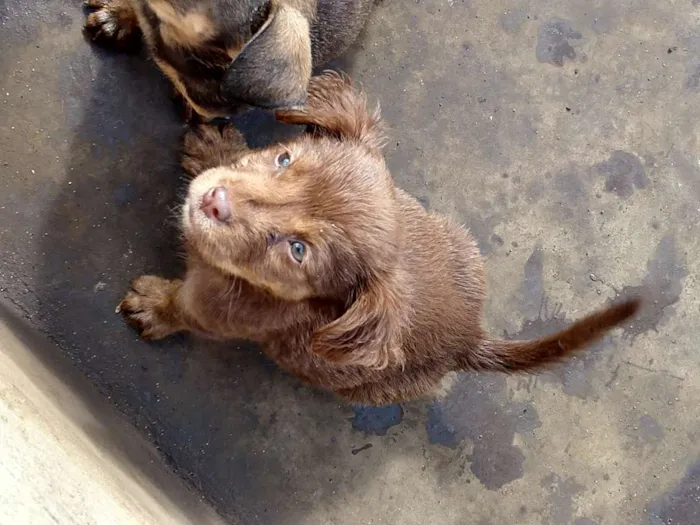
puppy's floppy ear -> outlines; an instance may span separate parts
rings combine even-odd
[[[314,131],[331,135],[343,140],[355,140],[374,148],[382,148],[384,141],[383,126],[378,105],[373,112],[368,111],[366,98],[363,93],[353,88],[351,80],[346,76],[333,71],[326,71],[321,75],[311,78],[308,88],[308,95],[305,107],[300,109],[280,110],[276,112],[277,119],[283,122],[293,124],[306,124]]]
[[[275,4],[267,21],[262,28],[244,48],[228,68],[222,81],[221,88],[222,96],[250,105],[268,109],[301,107],[305,102],[308,82],[311,75],[312,61],[309,21],[301,11],[288,6]]]
[[[382,369],[390,365],[403,364],[405,359],[402,347],[401,332],[406,323],[399,297],[391,287],[375,284],[360,292],[350,307],[341,317],[319,329],[314,335],[311,348],[313,352],[339,365],[355,365]]]

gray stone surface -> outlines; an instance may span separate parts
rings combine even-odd
[[[341,63],[380,103],[392,132],[386,155],[398,183],[428,206],[461,220],[473,230],[488,258],[489,299],[486,325],[494,335],[539,336],[614,298],[643,292],[649,298],[639,319],[564,368],[535,377],[461,375],[448,397],[436,403],[412,403],[375,412],[343,405],[324,393],[302,387],[246,344],[213,345],[181,336],[159,344],[141,343],[113,312],[130,279],[146,271],[174,275],[181,269],[172,212],[184,183],[177,165],[177,147],[183,131],[166,83],[148,60],[94,50],[81,36],[82,13],[76,1],[21,0],[0,2],[0,178],[0,287],[19,312],[58,344],[65,355],[154,442],[175,470],[202,490],[224,515],[240,517],[241,523],[278,525],[375,523],[481,525],[697,524],[700,505],[697,488],[700,459],[700,356],[697,351],[700,190],[700,5],[691,0],[403,0],[384,0],[360,42]],[[241,122],[252,142],[260,144],[288,132],[253,114]]]
[[[94,387],[62,358],[59,352],[0,300],[0,484],[2,491],[0,502],[0,523],[23,525],[223,525],[224,521],[204,502],[201,495],[189,487],[166,466],[158,452],[115,408],[108,400],[94,391]]]

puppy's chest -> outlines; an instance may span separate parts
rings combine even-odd
[[[188,280],[185,293],[191,297],[192,314],[205,329],[220,337],[245,337],[261,341],[271,338],[283,338],[292,336],[295,332],[306,332],[313,329],[311,325],[316,317],[305,302],[296,303],[279,300],[265,292],[254,287],[241,279],[209,279],[204,275]]]

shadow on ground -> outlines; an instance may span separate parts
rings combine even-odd
[[[323,393],[305,390],[292,378],[286,377],[250,343],[216,345],[181,336],[153,345],[140,341],[114,310],[131,279],[145,272],[177,277],[183,269],[178,246],[177,205],[187,182],[178,164],[180,140],[184,132],[175,103],[169,100],[170,87],[147,60],[92,49],[87,43],[73,56],[72,74],[62,95],[80,102],[69,118],[75,119],[66,165],[68,177],[46,213],[41,251],[46,257],[39,286],[43,291],[39,315],[45,320],[45,329],[67,352],[70,358],[150,437],[171,465],[228,516],[249,523],[302,523],[314,504],[333,505],[333,495],[337,493],[336,457],[353,456],[351,447],[335,437],[348,428],[349,409]],[[297,130],[277,124],[271,116],[255,112],[236,121],[254,146],[280,139]],[[371,476],[371,467],[367,464],[357,476]],[[305,469],[313,464],[313,476]]]

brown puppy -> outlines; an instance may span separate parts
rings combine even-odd
[[[300,107],[304,102],[312,67],[322,65],[341,54],[357,37],[365,23],[376,0],[85,0],[91,12],[86,19],[86,31],[98,42],[112,43],[123,48],[133,48],[143,37],[155,62],[170,79],[178,91],[195,111],[205,118],[233,116],[248,105],[271,109]]]
[[[188,269],[184,279],[171,281],[150,275],[137,279],[119,307],[145,338],[161,338],[181,330],[218,338],[247,338],[259,342],[268,356],[309,384],[326,388],[353,402],[380,405],[432,394],[446,374],[456,370],[528,372],[558,361],[603,336],[606,331],[633,315],[639,306],[637,300],[611,306],[576,323],[563,332],[532,342],[491,340],[479,324],[485,297],[482,256],[468,231],[438,215],[426,212],[417,201],[395,186],[381,153],[382,137],[379,113],[367,111],[365,99],[338,75],[329,73],[312,79],[306,109],[278,114],[284,122],[309,125],[309,132],[289,142],[259,150],[249,150],[235,128],[202,127],[186,136],[184,166],[194,177],[182,211],[182,228],[188,252]]]

